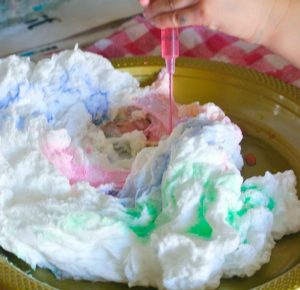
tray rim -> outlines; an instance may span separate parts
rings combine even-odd
[[[209,60],[192,57],[179,57],[176,61],[176,66],[179,67],[206,70],[228,75],[233,77],[264,86],[275,92],[283,95],[299,105],[300,105],[300,89],[292,84],[287,83],[277,78],[248,67],[213,60]],[[252,289],[276,289],[281,290],[295,289],[295,290],[300,288],[300,263],[299,263],[277,277]],[[160,70],[164,65],[164,60],[158,56],[130,56],[126,57],[119,57],[110,59],[113,66],[117,69],[133,68],[139,66],[153,66]],[[0,266],[9,269],[14,272],[15,275],[21,278],[23,282],[29,285],[33,283],[37,286],[47,290],[60,290],[52,286],[27,274],[12,263],[8,261],[7,257],[1,254],[0,255]],[[295,282],[291,281],[295,276],[297,280]]]
[[[292,84],[287,83],[280,79],[275,77],[248,67],[244,66],[217,61],[191,57],[178,57],[176,60],[176,67],[180,67],[204,70],[229,75],[246,81],[247,82],[252,82],[258,85],[263,85],[277,93],[284,94],[291,100],[299,104],[300,104],[300,88],[299,88]],[[132,68],[138,66],[156,66],[158,69],[164,67],[165,63],[164,59],[158,56],[130,56],[128,57],[121,57],[111,58],[110,61],[115,68],[120,69]]]

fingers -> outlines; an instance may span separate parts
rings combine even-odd
[[[156,26],[162,29],[172,27],[181,27],[193,25],[206,25],[207,27],[207,20],[200,3],[198,3],[185,8],[184,8],[176,10],[171,12],[158,15],[151,18],[150,19],[153,23]]]
[[[167,13],[169,13],[176,10],[188,7],[197,3],[200,0],[162,0],[150,1],[148,0],[148,5],[145,9],[144,11],[144,15],[149,18],[152,18],[160,14]],[[145,1],[147,0],[142,0]]]

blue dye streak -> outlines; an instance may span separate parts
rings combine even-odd
[[[18,84],[9,91],[5,97],[0,100],[0,109],[6,109],[9,105],[9,104],[14,102],[18,100],[19,100],[20,96],[20,84]]]
[[[123,198],[128,202],[128,206],[132,206],[135,205],[135,201],[142,196],[148,196],[154,193],[160,194],[161,185],[163,176],[168,166],[170,157],[169,154],[164,154],[158,155],[152,165],[151,169],[149,170],[142,169],[140,173],[132,180],[126,183],[125,187],[120,191],[119,196]],[[149,175],[151,175],[151,182],[149,182]],[[157,198],[157,201],[161,202],[160,198]]]
[[[108,119],[109,102],[108,101],[107,93],[99,90],[99,91],[90,96],[84,103],[88,112],[91,114],[93,121],[96,125],[100,125],[104,120]]]
[[[20,116],[17,121],[16,124],[16,128],[19,130],[23,130],[24,128],[26,117],[22,116]]]
[[[22,88],[22,97],[20,88],[25,84],[23,82],[10,87],[8,91],[0,100],[0,110],[5,110],[14,103],[18,102],[23,97],[30,94],[32,90],[36,91],[40,93],[40,100],[37,101],[35,111],[18,117],[14,126],[21,131],[24,127],[27,116],[36,117],[43,114],[49,124],[55,124],[57,116],[62,116],[74,105],[79,102],[83,104],[90,115],[94,124],[99,125],[109,118],[109,92],[100,88],[100,84],[95,84],[90,76],[89,72],[85,72],[85,68],[81,66],[74,66],[62,72],[58,78],[50,79],[48,84],[33,83],[27,84],[26,95]],[[38,103],[46,105],[43,107],[39,107]],[[5,112],[1,112],[2,116]]]

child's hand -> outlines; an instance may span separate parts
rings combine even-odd
[[[188,26],[191,25],[203,25],[208,27],[252,42],[263,43],[273,31],[285,13],[289,4],[289,0],[139,0],[140,4],[144,7],[144,15],[154,23],[159,28]]]

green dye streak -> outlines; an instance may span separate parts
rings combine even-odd
[[[257,204],[253,204],[251,199],[250,197],[246,197],[244,201],[244,205],[243,205],[242,209],[241,209],[235,213],[240,217],[244,216],[249,210],[254,208],[258,206]]]
[[[92,223],[99,222],[100,218],[98,214],[94,213],[87,212],[85,213],[77,213],[69,214],[62,227],[66,230],[73,231],[80,230],[88,228],[89,224]],[[104,223],[108,223],[108,219],[106,217],[103,221]]]
[[[175,191],[178,184],[178,179],[181,177],[191,173],[193,178],[198,180],[202,180],[204,184],[203,189],[203,194],[200,199],[199,206],[197,212],[197,222],[187,230],[188,233],[193,234],[205,239],[212,239],[213,231],[205,216],[207,212],[209,204],[215,201],[217,196],[216,185],[209,177],[208,173],[202,165],[194,164],[188,164],[183,166],[173,174],[173,176],[165,181],[161,188],[162,198],[162,204],[164,208],[168,207],[171,201],[172,207],[176,207]],[[151,201],[147,201],[146,203],[138,205],[136,208],[127,210],[127,214],[133,220],[129,223],[129,227],[139,238],[148,238],[151,233],[160,225],[170,221],[171,217],[163,212],[163,209],[159,210],[155,202]],[[259,203],[255,203],[251,198],[251,196],[247,196],[244,200],[243,207],[237,211],[229,210],[226,220],[229,224],[238,230],[238,220],[245,215],[246,215],[249,210],[261,206]],[[244,193],[250,190],[263,191],[258,185],[242,185],[240,190]],[[146,210],[150,218],[145,224],[137,224],[136,221],[141,218],[144,210]],[[267,207],[269,210],[273,210],[275,206],[275,201],[270,197]],[[218,186],[222,186],[223,182],[219,181]],[[226,186],[228,178],[224,180]],[[243,242],[247,243],[247,239]]]
[[[238,219],[242,217],[247,214],[250,209],[258,208],[258,207],[262,206],[262,204],[255,202],[251,199],[251,196],[247,196],[244,201],[243,207],[240,210],[236,211],[229,211],[226,220],[229,224],[235,228],[238,228],[237,223]],[[252,186],[242,186],[241,191],[245,192],[248,190],[257,190],[263,192],[259,187],[255,185],[250,185]],[[273,198],[269,197],[267,208],[271,211],[275,208],[276,204],[276,203]]]
[[[230,225],[235,226],[236,222],[236,213],[233,211],[228,211],[228,214],[226,220]]]
[[[127,214],[132,217],[135,218],[140,218],[141,216],[141,215],[143,208],[141,205],[139,205],[135,208],[132,208],[127,210]]]
[[[136,225],[129,221],[129,227],[138,237],[143,238],[147,238],[155,229],[158,225],[156,222],[157,218],[161,213],[158,208],[160,208],[152,200],[147,202],[139,205],[135,208],[126,210],[128,215],[135,220],[141,218],[143,210],[147,210],[148,213],[151,218],[146,224],[142,224]],[[169,200],[171,200],[173,206],[176,207],[175,189],[177,185],[177,180],[186,172],[184,167],[175,172],[175,173],[170,180],[166,180],[164,184],[162,185],[161,190],[163,202],[163,206],[166,207],[169,205]],[[159,225],[167,221],[168,217],[164,216],[159,219]]]
[[[213,230],[212,228],[207,221],[205,217],[205,214],[207,210],[207,206],[205,203],[205,196],[203,195],[200,200],[200,204],[198,208],[197,217],[198,222],[187,230],[188,233],[196,235],[202,238],[209,239],[212,237]]]
[[[204,220],[202,221],[201,221],[197,224],[188,229],[188,231],[186,231],[190,234],[193,234],[198,236],[202,238],[209,239],[211,239],[212,235],[212,231],[213,233],[211,226]]]
[[[158,215],[158,209],[156,205],[155,207],[155,204],[151,202],[148,202],[147,207],[149,215],[153,218],[156,218]]]
[[[259,187],[255,185],[242,185],[241,187],[241,191],[244,192],[248,191],[249,190],[254,190],[261,191]]]
[[[162,200],[164,205],[166,206],[168,205],[167,192],[169,189],[170,191],[169,186],[170,188],[170,183],[171,182],[167,181],[163,184],[162,189]]]
[[[134,218],[140,218],[145,207],[148,213],[152,218],[156,218],[158,214],[158,209],[154,202],[150,201],[146,202],[147,203],[137,205],[136,208],[129,209],[127,210],[127,214]]]
[[[204,184],[204,188],[206,197],[209,202],[214,202],[216,200],[217,192],[215,188],[215,187],[214,183],[210,180],[209,180]]]
[[[156,227],[155,223],[153,221],[146,225],[133,225],[128,227],[139,237],[142,238],[147,238],[152,232]]]
[[[54,242],[59,240],[57,236],[58,235],[56,235],[49,231],[44,231],[42,232],[44,240],[51,242]]]
[[[213,230],[212,229],[208,222],[204,219],[201,219],[197,224],[191,227],[187,230],[188,233],[196,235],[202,238],[209,239],[211,239]]]
[[[254,208],[253,207],[249,207],[245,208],[245,207],[240,210],[235,213],[240,217],[244,216],[245,215],[246,215],[250,208]]]
[[[193,164],[193,177],[196,179],[201,179],[199,178],[203,177],[204,174],[202,166],[195,164]]]
[[[146,224],[136,225],[131,223],[130,221],[129,227],[137,236],[141,238],[145,238],[149,236],[156,227],[155,221],[159,213],[158,207],[156,206],[154,202],[150,201],[148,201],[148,202],[142,205],[138,205],[136,208],[127,210],[127,214],[134,220],[141,218],[142,214],[142,212],[146,209],[148,214],[151,218],[149,222]]]
[[[209,239],[212,237],[213,231],[205,216],[208,209],[208,205],[216,200],[217,194],[216,185],[209,177],[209,172],[201,165],[193,163],[195,164],[187,164],[183,166],[173,174],[171,178],[167,179],[161,187],[162,199],[162,204],[164,208],[168,207],[170,204],[176,208],[175,190],[178,185],[178,178],[192,174],[192,178],[203,182],[203,194],[200,199],[197,214],[197,222],[187,230],[188,233],[196,235],[202,238]],[[148,201],[147,203],[140,205],[133,209],[128,209],[127,214],[136,221],[130,223],[129,227],[138,237],[147,238],[153,231],[156,227],[169,221],[170,221],[170,216],[165,214],[163,211],[158,211],[158,207],[154,204]],[[146,209],[151,219],[145,224],[136,224],[137,219],[142,218],[142,212]],[[235,216],[232,212],[229,223],[232,223]],[[227,177],[224,182],[228,180]]]
[[[275,203],[274,199],[270,198],[268,203],[267,207],[271,212],[275,207],[276,203]]]
[[[76,215],[68,218],[64,226],[70,230],[75,230],[83,228],[87,221],[88,221],[88,217],[84,215]]]
[[[213,232],[212,228],[208,222],[205,216],[208,209],[208,205],[216,200],[217,194],[214,182],[206,176],[205,170],[204,170],[203,166],[197,164],[193,164],[193,177],[196,179],[208,180],[204,183],[203,188],[204,189],[203,194],[200,199],[199,205],[197,213],[197,220],[196,224],[190,227],[187,231],[188,233],[193,234],[205,239],[211,239]]]

